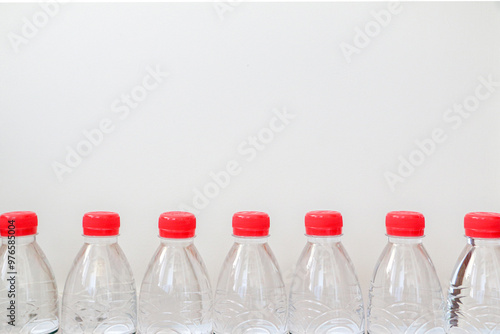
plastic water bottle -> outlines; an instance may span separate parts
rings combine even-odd
[[[364,333],[364,310],[362,294],[354,267],[341,241],[342,228],[343,224],[341,213],[333,211],[314,211],[306,214],[305,220],[307,243],[298,261],[292,281],[289,304],[289,334],[342,333]]]
[[[465,231],[468,241],[459,259],[452,276],[448,296],[448,310],[447,315],[449,334],[473,333],[482,334],[500,334],[500,213],[473,212],[466,215],[464,221]]]
[[[0,216],[0,233],[2,241],[0,249],[0,333],[41,334],[55,333],[59,330],[58,309],[58,292],[53,272],[43,252],[36,241],[38,221],[35,212],[22,211],[5,213]]]
[[[251,212],[239,212],[233,215],[233,232],[235,241],[225,260],[219,277],[215,296],[214,313],[214,334],[282,334],[286,332],[287,305],[286,292],[278,264],[267,242],[270,223],[269,217],[266,213],[249,211]]]
[[[369,293],[368,322],[368,333],[373,334],[385,333],[412,334],[434,334],[445,333],[445,318],[444,314],[445,306],[441,286],[434,267],[430,258],[422,243],[425,225],[424,216],[418,212],[396,211],[387,214],[386,222],[388,242],[376,266]]]
[[[136,333],[136,289],[131,269],[123,252],[117,242],[120,224],[120,218],[117,213],[107,212],[91,212],[84,215],[83,220],[84,244],[77,256],[67,278],[63,295],[61,325],[64,334],[125,334]]]
[[[211,310],[212,296],[210,283],[205,265],[193,242],[195,237],[196,219],[193,214],[185,212],[166,212],[159,217],[159,231],[161,242],[150,263],[142,283],[139,301],[139,330],[141,334],[173,333],[182,334],[212,334]]]

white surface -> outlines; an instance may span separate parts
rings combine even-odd
[[[61,291],[68,271],[82,243],[81,218],[86,211],[107,210],[118,212],[122,218],[121,242],[139,284],[157,244],[157,220],[160,213],[192,203],[195,188],[202,189],[210,180],[209,172],[221,172],[232,159],[239,163],[239,172],[198,215],[197,244],[214,282],[231,243],[231,215],[238,210],[261,210],[270,213],[272,222],[270,243],[287,278],[305,242],[302,216],[311,209],[334,209],[344,214],[344,242],[356,266],[365,294],[375,263],[385,244],[384,216],[389,210],[417,210],[427,217],[426,245],[444,286],[463,245],[463,215],[469,211],[500,211],[500,144],[499,127],[500,87],[456,128],[457,122],[443,119],[447,109],[473,95],[481,77],[500,79],[500,5],[493,3],[402,3],[402,11],[348,62],[341,50],[342,43],[353,43],[357,28],[373,25],[372,10],[388,9],[385,3],[356,4],[244,3],[232,6],[220,16],[213,4],[65,4],[15,52],[8,36],[21,35],[24,23],[42,10],[38,4],[0,5],[0,211],[33,210],[39,215],[39,242],[51,262]],[[408,157],[417,147],[415,141],[430,137],[434,128],[442,128],[447,139],[392,192],[383,173],[398,170],[398,156]],[[114,127],[83,161],[59,182],[51,164],[65,161],[68,145],[74,149],[85,138],[81,131],[96,128],[103,119],[110,119]],[[137,87],[156,65],[171,74],[127,115],[111,111],[113,102]],[[296,115],[252,161],[248,148],[247,138],[269,126],[276,108]]]

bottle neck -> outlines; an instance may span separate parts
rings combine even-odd
[[[500,246],[500,238],[477,238],[467,237],[467,242],[472,246]]]
[[[85,236],[84,234],[84,242],[88,244],[97,244],[104,245],[113,244],[118,242],[118,235],[112,236]]]
[[[308,243],[309,242],[315,244],[332,244],[341,242],[341,236],[343,235],[327,236],[316,236],[306,235]]]
[[[9,240],[12,244],[12,240],[14,240],[16,245],[25,245],[30,244],[36,241],[36,235],[29,235],[25,236],[15,236],[14,239],[11,235],[10,240],[8,236],[3,236],[1,237],[2,241],[2,244],[9,244]]]
[[[162,245],[174,246],[185,247],[190,245],[194,243],[194,237],[190,238],[167,238],[159,237]]]
[[[246,237],[233,235],[234,239],[234,242],[240,244],[263,244],[267,243],[269,236],[270,235],[263,237]]]
[[[397,244],[406,244],[410,245],[415,244],[421,244],[423,241],[424,236],[418,237],[410,237],[392,236],[388,235],[388,240],[390,243]]]

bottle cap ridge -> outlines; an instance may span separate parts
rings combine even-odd
[[[425,224],[425,220],[424,215],[418,212],[406,211],[392,211],[387,214],[386,219],[386,228],[388,236],[413,237],[420,237],[424,235]]]
[[[37,216],[35,212],[27,211],[15,211],[11,212],[5,213],[0,216],[0,235],[4,237],[9,236],[21,237],[22,236],[34,235],[37,234],[37,230],[38,222]]]
[[[98,211],[94,212],[90,212],[86,213],[83,217],[83,234],[86,236],[114,236],[119,234],[120,222],[120,217],[117,213],[104,211]]]
[[[270,224],[270,220],[269,215],[263,212],[253,211],[242,211],[234,214],[232,221],[233,233],[235,236],[252,237],[263,237],[268,236],[269,232]]]
[[[160,237],[165,238],[181,239],[186,238],[191,238],[195,236],[196,224],[196,218],[194,214],[188,212],[178,211],[171,211],[160,214],[159,221],[158,225]]]
[[[468,237],[479,238],[500,238],[500,213],[486,212],[472,212],[466,214],[464,218],[464,223],[465,233]]]
[[[336,211],[322,210],[317,211],[312,211],[308,212],[305,216],[305,222],[306,234],[312,236],[334,236],[342,234],[343,221],[342,217],[340,213]]]

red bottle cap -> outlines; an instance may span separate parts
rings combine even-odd
[[[465,232],[466,236],[474,238],[500,238],[500,213],[484,212],[472,212],[465,215],[464,222]]]
[[[99,211],[95,212],[90,212],[86,213],[83,217],[83,234],[86,236],[115,236],[119,234],[120,222],[120,216],[116,213],[112,212]]]
[[[311,211],[306,214],[305,219],[306,234],[312,236],[334,236],[342,234],[343,221],[340,213],[335,211],[321,210],[319,211]]]
[[[160,237],[165,238],[174,238],[176,239],[191,238],[195,236],[196,222],[196,217],[191,213],[187,212],[175,211],[170,212],[166,212],[161,214],[159,218],[159,231]]]
[[[270,220],[269,215],[263,212],[251,211],[242,211],[234,214],[232,221],[233,233],[235,236],[254,237],[261,237],[268,236],[269,232],[270,224]]]
[[[405,211],[392,211],[387,214],[386,219],[386,224],[387,234],[391,236],[412,237],[419,237],[424,235],[425,223],[425,219],[423,214],[417,212]]]
[[[15,212],[11,212],[5,213],[0,216],[0,235],[4,237],[9,236],[14,236],[19,237],[24,236],[33,235],[37,234],[38,219],[36,213],[29,211],[17,211]]]

